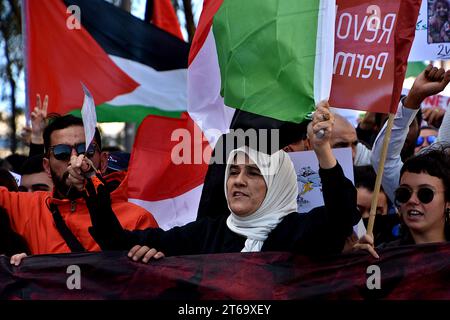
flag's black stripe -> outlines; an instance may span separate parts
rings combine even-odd
[[[267,129],[269,134],[268,138],[271,139],[270,132],[271,129],[279,129],[279,146],[282,148],[290,144],[298,141],[306,137],[306,129],[309,121],[304,121],[300,123],[278,120],[273,118],[267,117],[242,110],[237,109],[234,114],[233,118],[231,122],[230,129],[241,129],[245,130],[252,129]],[[271,152],[277,151],[276,149]]]
[[[65,6],[75,5],[79,6],[81,11],[81,24],[108,54],[136,61],[149,66],[159,71],[187,68],[188,62],[189,47],[187,43],[147,22],[141,20],[103,0],[64,0]]]

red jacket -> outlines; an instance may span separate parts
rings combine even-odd
[[[24,237],[32,254],[43,254],[66,253],[71,252],[65,241],[59,233],[55,226],[52,214],[46,203],[52,202],[56,204],[66,224],[87,251],[100,251],[100,247],[91,236],[87,228],[91,225],[90,217],[84,198],[71,201],[67,199],[59,200],[52,197],[52,193],[40,191],[31,193],[27,192],[9,192],[5,187],[0,187],[0,206],[5,208],[10,218],[13,230]],[[159,227],[152,214],[140,207],[127,201],[126,193],[127,189],[127,178],[122,179],[125,174],[114,174],[104,177],[107,181],[111,178],[123,180],[119,187],[111,193],[112,208],[124,228],[131,230]]]

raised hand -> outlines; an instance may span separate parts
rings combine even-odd
[[[416,79],[403,104],[408,108],[414,109],[418,109],[420,105],[425,98],[436,94],[444,90],[450,81],[450,70],[446,71],[442,68],[433,67],[430,63],[426,68]]]
[[[46,117],[47,117],[48,99],[48,95],[45,95],[44,101],[42,104],[40,94],[37,94],[37,100],[36,105],[31,114],[31,142],[37,144],[44,144],[43,137],[43,132],[47,124]]]
[[[24,126],[21,131],[20,134],[20,139],[27,145],[29,145],[31,141],[31,135],[32,131],[31,127],[27,126]]]
[[[444,117],[446,111],[444,109],[436,108],[428,108],[422,110],[422,116],[423,118],[428,124],[437,128],[439,128],[442,123],[442,121]]]
[[[318,158],[320,167],[324,169],[333,168],[336,164],[336,160],[331,150],[330,141],[331,134],[334,124],[334,116],[329,109],[329,105],[327,101],[322,101],[318,104],[311,121],[308,126],[307,132],[310,143]]]
[[[85,190],[84,189],[85,178],[94,174],[95,174],[96,170],[91,160],[81,153],[79,156],[72,155],[68,167],[68,176],[66,180],[67,185],[74,187],[79,191]]]

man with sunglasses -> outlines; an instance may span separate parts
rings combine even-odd
[[[421,127],[419,135],[416,141],[416,144],[415,153],[417,153],[424,148],[425,148],[431,145],[437,141],[437,139],[439,131],[438,129],[431,126],[424,126],[422,127]]]
[[[51,192],[39,191],[31,193],[19,192],[9,192],[4,188],[0,188],[0,205],[6,209],[10,217],[12,226],[15,231],[25,238],[32,254],[42,254],[93,251],[99,251],[100,247],[90,235],[88,229],[91,225],[90,217],[86,202],[89,198],[84,189],[87,179],[95,180],[95,185],[102,184],[108,186],[109,176],[101,177],[107,166],[107,159],[106,154],[102,153],[100,135],[97,129],[92,144],[86,149],[86,144],[82,119],[69,115],[55,118],[44,130],[44,139],[45,155],[43,161],[44,169],[55,185]],[[152,215],[144,209],[127,201],[125,194],[126,186],[121,185],[111,193],[111,208],[117,215],[123,227],[127,229],[142,229],[158,226]],[[113,178],[117,179],[117,172]]]
[[[398,186],[400,175],[400,171],[403,165],[401,154],[404,145],[408,135],[410,125],[414,120],[420,109],[422,101],[429,96],[435,95],[444,90],[450,81],[450,70],[445,71],[442,67],[438,69],[430,64],[426,68],[416,79],[412,87],[407,96],[401,99],[395,117],[386,159],[382,181],[382,185],[385,192],[391,201],[394,202],[395,195],[395,191]],[[434,143],[419,152],[423,152],[429,149],[438,148],[450,142],[450,116],[447,111],[439,130],[438,137]],[[374,143],[372,150],[371,162],[373,167],[377,172],[384,138],[386,131],[387,124],[385,124],[379,133]]]

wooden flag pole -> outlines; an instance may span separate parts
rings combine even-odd
[[[379,193],[381,185],[386,157],[391,135],[391,133],[394,121],[395,114],[389,113],[385,137],[384,136],[383,144],[378,166],[376,180],[373,193],[372,195],[371,206],[368,224],[366,233],[373,237],[373,228],[376,215],[376,211]]]

